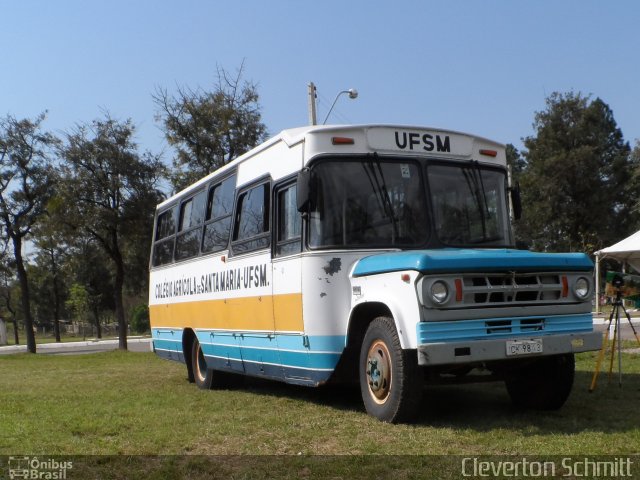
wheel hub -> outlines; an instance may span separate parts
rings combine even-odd
[[[390,356],[386,346],[383,342],[377,341],[370,346],[367,357],[367,366],[366,373],[370,392],[377,403],[384,403],[389,395],[391,383],[391,371]]]

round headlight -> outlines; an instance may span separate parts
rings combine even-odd
[[[589,294],[590,288],[590,284],[588,280],[584,277],[579,277],[574,286],[574,293],[578,298],[583,300],[587,298]]]
[[[431,286],[431,291],[430,291],[432,299],[436,304],[443,304],[447,300],[448,294],[448,287],[444,282],[440,281],[435,281]]]

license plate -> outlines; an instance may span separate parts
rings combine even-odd
[[[533,339],[529,340],[511,340],[506,342],[506,356],[516,356],[523,355],[538,354],[543,352],[543,348],[542,339]]]

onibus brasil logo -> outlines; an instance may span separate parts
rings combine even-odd
[[[70,461],[62,461],[50,458],[44,459],[39,459],[38,457],[18,456],[9,456],[8,461],[8,467],[9,479],[52,480],[63,480],[67,479],[67,471],[72,469],[74,463]]]

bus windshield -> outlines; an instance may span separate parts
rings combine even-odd
[[[394,161],[382,160],[375,155],[358,161],[324,161],[313,168],[316,180],[316,192],[309,218],[309,243],[311,248],[334,247],[416,247],[425,244],[429,236],[429,224],[427,217],[425,193],[420,164],[407,160]]]
[[[444,246],[459,247],[495,247],[512,245],[506,200],[506,175],[502,170],[478,166],[477,162],[431,164],[427,168],[430,202],[427,198],[422,165],[416,161],[407,159],[382,159],[374,155],[356,160],[326,160],[314,166],[315,192],[309,217],[309,247],[314,248],[350,247],[361,248],[414,248]]]
[[[428,167],[429,188],[436,232],[440,241],[447,246],[481,246],[485,247],[510,246],[512,243],[506,199],[507,180],[504,171],[479,166],[476,161],[464,164],[435,164]]]

